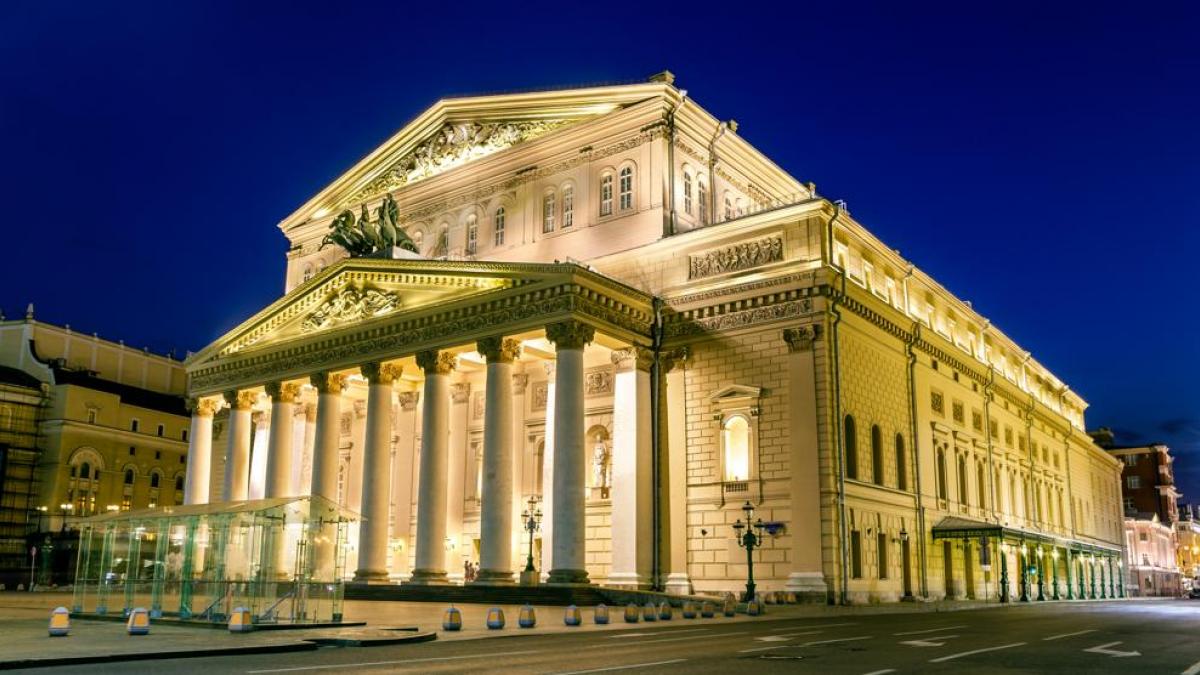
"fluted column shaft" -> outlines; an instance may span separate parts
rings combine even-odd
[[[363,458],[362,491],[362,513],[364,520],[360,523],[358,568],[355,572],[355,581],[386,582],[388,578],[387,555],[391,477],[390,473],[392,422],[391,412],[393,383],[401,375],[401,368],[392,364],[370,363],[362,367],[363,374],[368,380],[367,412]]]
[[[449,375],[455,364],[455,355],[444,352],[428,351],[417,354],[417,362],[425,374],[422,411],[422,427],[415,567],[408,584],[437,584],[446,582],[445,550],[448,460],[449,408]]]
[[[487,358],[484,422],[484,437],[481,518],[481,547],[478,583],[512,583],[513,431],[512,361],[519,355],[520,347],[518,341],[498,338],[481,339],[476,347]]]
[[[225,457],[225,469],[223,485],[223,501],[242,501],[247,499],[249,486],[251,430],[251,407],[256,397],[251,391],[232,391],[225,394],[226,400],[230,407],[229,434]]]
[[[218,401],[210,399],[189,400],[189,406],[192,412],[186,470],[184,504],[206,504],[210,499],[211,460],[212,452],[213,418],[219,405]]]
[[[294,404],[300,388],[296,384],[275,382],[267,385],[266,390],[272,401],[272,409],[268,442],[266,475],[263,496],[267,498],[292,496],[291,484],[292,472],[294,416]]]
[[[311,377],[311,382],[318,391],[317,415],[312,464],[312,481],[311,494],[325,498],[332,502],[337,502],[337,470],[341,407],[341,395],[346,382],[342,375],[326,373],[319,373]]]
[[[587,584],[589,579],[586,569],[585,520],[585,482],[586,476],[584,386],[584,346],[594,338],[594,329],[589,325],[573,320],[548,325],[547,336],[556,346],[556,371],[554,449],[552,532],[553,564],[549,577],[549,583]]]

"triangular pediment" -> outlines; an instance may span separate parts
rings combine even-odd
[[[597,118],[624,107],[673,91],[668,83],[647,83],[496,95],[449,98],[437,102],[279,224],[285,230],[312,219],[325,217],[381,197],[384,193],[427,179],[468,163],[528,142],[578,123]]]
[[[710,395],[710,401],[718,403],[722,402],[747,401],[755,400],[760,397],[762,390],[760,387],[736,384],[732,384],[722,388]]]

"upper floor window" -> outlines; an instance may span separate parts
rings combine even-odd
[[[858,475],[857,468],[857,450],[855,421],[851,415],[847,415],[844,420],[845,473],[848,478],[857,479]]]
[[[1136,476],[1128,476],[1126,479],[1126,485],[1128,489],[1139,489],[1141,485],[1140,477],[1135,475]]]
[[[725,472],[724,481],[744,481],[749,478],[750,460],[749,425],[746,417],[739,415],[735,415],[726,420],[722,430],[724,437]]]
[[[97,424],[97,409],[89,409],[87,412],[87,422],[90,424]]]
[[[600,208],[599,215],[602,217],[611,215],[613,211],[613,178],[612,174],[604,174],[601,179],[600,186]]]
[[[574,203],[573,186],[569,185],[563,187],[562,194],[562,228],[568,228],[573,226],[573,210]]]
[[[944,451],[939,449],[936,454],[936,481],[937,497],[943,500],[947,499],[947,471]]]
[[[181,432],[181,440],[185,442],[189,441],[188,433],[189,435],[189,430],[185,428]]]
[[[703,179],[699,179],[697,183],[698,218],[701,225],[707,225],[709,221],[708,189]]]
[[[504,245],[505,237],[505,223],[506,217],[504,207],[499,207],[494,213],[493,221],[494,245],[498,247]]]
[[[690,216],[693,212],[693,189],[691,173],[685,170],[683,173],[683,209],[685,213]]]
[[[124,476],[124,485],[133,485],[135,476],[134,470],[131,468],[125,471]]]
[[[872,472],[873,481],[878,485],[883,485],[885,472],[884,465],[884,459],[882,447],[882,437],[879,425],[873,425],[871,431]]]
[[[156,472],[151,474],[150,481],[150,488],[159,488],[160,484],[161,478],[159,473]]]
[[[897,488],[901,490],[907,490],[907,465],[904,435],[897,433],[895,439],[895,456],[897,475]]]
[[[549,233],[554,231],[555,227],[555,219],[556,201],[554,192],[547,192],[543,198],[543,205],[542,228],[543,233]]]
[[[140,423],[138,419],[132,419],[131,422],[131,431],[138,432],[139,430]]]
[[[631,209],[633,206],[633,172],[632,168],[627,166],[621,169],[619,176],[619,207],[622,211]]]
[[[466,229],[466,254],[473,255],[476,253],[478,244],[478,229],[477,216],[471,213],[468,217]]]
[[[165,425],[161,424],[160,423],[157,427],[157,435],[162,438],[165,434]]]

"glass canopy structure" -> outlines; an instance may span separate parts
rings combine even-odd
[[[105,614],[119,610],[126,615],[134,607],[148,607],[152,617],[171,616],[195,621],[223,623],[237,606],[249,609],[255,623],[321,623],[342,621],[343,571],[349,525],[358,516],[317,495],[157,508],[100,515],[82,521],[72,613]]]

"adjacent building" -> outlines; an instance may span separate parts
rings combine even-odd
[[[1176,596],[1182,592],[1182,577],[1176,550],[1180,546],[1177,530],[1180,521],[1178,501],[1182,494],[1176,488],[1174,477],[1174,459],[1167,445],[1159,443],[1131,446],[1117,445],[1110,429],[1102,428],[1092,433],[1098,444],[1122,462],[1122,496],[1129,575],[1127,580],[1133,595],[1154,596]]]
[[[186,491],[188,504],[316,494],[365,517],[351,535],[345,575],[364,582],[444,583],[461,580],[465,562],[479,564],[479,583],[513,583],[529,547],[546,581],[718,593],[742,588],[748,569],[734,534],[748,504],[762,521],[765,544],[753,557],[760,590],[792,590],[822,602],[876,602],[914,598],[1111,597],[1122,592],[1121,462],[1098,448],[1084,430],[1085,401],[983,315],[876,237],[845,210],[781,169],[740,135],[736,123],[712,117],[663,73],[646,83],[440,100],[279,224],[288,241],[285,294],[187,361],[193,415]],[[393,224],[411,253],[376,245],[350,253],[328,239],[332,228],[372,241]],[[531,542],[523,526],[525,512],[543,514]]]
[[[29,583],[34,566],[45,574],[39,579],[47,583],[64,581],[70,575],[72,538],[67,535],[79,518],[104,512],[182,503],[190,417],[185,405],[186,374],[181,361],[34,319],[32,305],[21,319],[0,320],[0,535],[0,582],[11,588],[20,583]]]
[[[1182,590],[1187,590],[1197,587],[1200,583],[1200,522],[1197,518],[1195,506],[1191,504],[1185,504],[1180,507],[1180,518],[1175,526],[1176,536],[1177,564],[1181,574]]]

